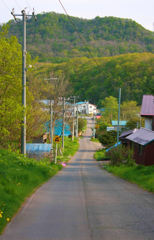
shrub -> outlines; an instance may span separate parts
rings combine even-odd
[[[87,126],[87,120],[83,118],[79,118],[78,121],[78,132],[81,132],[85,130]]]
[[[111,160],[110,164],[113,165],[119,165],[124,164],[130,166],[136,165],[135,164],[135,162],[133,158],[133,150],[129,148],[122,145],[119,146],[115,148],[110,150],[107,154],[107,155],[110,159]]]
[[[104,145],[107,146],[111,146],[116,143],[116,135],[117,135],[116,131],[108,131],[110,132],[105,131],[100,135],[98,137],[99,141]]]

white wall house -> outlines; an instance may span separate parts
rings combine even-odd
[[[145,128],[150,130],[154,131],[154,96],[152,95],[143,95],[141,110],[141,114],[140,112],[141,117],[144,117],[145,121]]]
[[[97,109],[96,105],[92,104],[91,104],[88,102],[80,102],[76,103],[76,112],[78,110],[79,113],[86,114],[90,114],[95,115],[97,113]]]

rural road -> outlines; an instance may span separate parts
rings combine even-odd
[[[85,135],[80,141],[80,149],[66,167],[50,180],[36,191],[27,201],[18,213],[8,225],[0,239],[1,240],[154,240],[154,195],[138,188],[137,186],[126,182],[125,181],[113,176],[105,171],[100,169],[97,164],[93,159],[94,151],[98,148],[98,144],[90,141],[92,120],[89,120],[88,129]]]

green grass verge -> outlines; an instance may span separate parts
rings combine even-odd
[[[101,149],[101,150],[96,151],[94,155],[94,157],[97,161],[108,160],[108,157],[107,159],[105,149]]]
[[[65,136],[64,143],[64,151],[62,156],[59,155],[57,158],[57,160],[65,162],[67,162],[70,158],[72,156],[75,154],[79,147],[79,143],[78,138],[74,137],[74,141],[71,140],[73,139],[66,137]]]
[[[33,159],[25,158],[21,155],[5,150],[0,150],[0,231],[1,233],[7,223],[13,216],[17,211],[26,198],[31,195],[34,191],[36,189],[54,175],[62,168],[61,164],[54,165],[56,164],[52,163],[47,159],[43,159],[40,161]],[[65,149],[63,157],[60,157],[62,161],[68,161],[72,155],[74,155],[77,150],[79,145],[76,138],[73,143],[70,138],[65,138]]]
[[[91,138],[91,140],[89,141],[96,142],[101,142],[96,138]]]
[[[107,165],[109,166],[105,166],[105,169],[110,172],[117,176],[118,176],[124,179],[136,184],[146,190],[151,191],[149,192],[154,192],[154,165],[152,166],[144,166],[140,165],[136,166],[125,166],[123,165],[119,166],[115,166]]]

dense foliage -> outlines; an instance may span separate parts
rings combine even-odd
[[[134,161],[133,156],[134,155],[133,150],[128,147],[122,146],[124,145],[120,145],[115,148],[114,148],[107,152],[107,158],[108,156],[110,160],[110,164],[114,166],[118,166],[122,164],[129,166],[137,165],[135,163],[135,159]]]
[[[7,33],[7,28],[4,27],[0,34],[0,146],[7,148],[18,149],[20,146],[20,132],[23,117],[22,96],[22,66],[22,56],[21,47],[16,37],[12,36],[13,37],[8,38]],[[36,136],[42,133],[43,129],[42,124],[47,118],[47,114],[43,112],[41,108],[39,103],[35,101],[34,95],[32,93],[28,88],[28,82],[27,85],[27,106],[26,110],[27,120],[27,141],[31,141],[33,136]],[[27,55],[27,66],[30,62],[30,57],[31,56]]]
[[[87,100],[100,106],[102,106],[102,102],[106,97],[113,96],[118,98],[119,86],[122,90],[122,101],[136,101],[140,106],[141,104],[143,94],[154,94],[154,54],[150,53],[134,53],[132,54],[127,54],[118,56],[101,58],[92,59],[84,58],[79,58],[71,59],[67,62],[58,64],[54,64],[44,63],[37,64],[35,73],[37,77],[50,76],[49,73],[54,72],[57,76],[61,71],[71,83],[69,88],[73,89],[75,95],[80,97],[83,100],[87,99]],[[129,108],[130,110],[133,105],[133,109],[134,106],[132,102]],[[124,116],[127,115],[125,110]],[[122,107],[126,109],[126,105]]]
[[[134,21],[130,19],[124,19],[113,17],[97,17],[94,19],[90,20],[73,17],[68,18],[67,15],[52,13],[45,13],[37,15],[37,21],[35,22],[33,18],[27,21],[27,44],[32,56],[39,56],[40,61],[54,61],[52,62],[64,61],[71,57],[80,57],[84,56],[91,57],[91,55],[96,57],[110,56],[127,53],[138,52],[154,52],[154,37],[153,33],[145,29]],[[16,35],[21,42],[22,32],[22,23],[20,19],[17,24],[12,21],[11,22],[10,34]],[[91,54],[88,53],[90,49]]]

